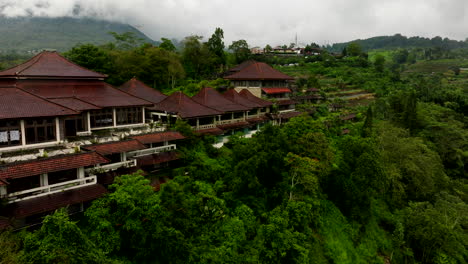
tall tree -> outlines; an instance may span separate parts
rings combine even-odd
[[[241,63],[246,60],[249,59],[250,54],[251,54],[248,44],[246,40],[239,40],[237,41],[233,41],[231,45],[230,44],[229,49],[233,51],[235,58],[237,64]]]
[[[176,50],[176,48],[172,42],[172,41],[166,38],[161,38],[161,42],[162,41],[160,45],[159,46],[160,48],[168,51],[175,52]]]
[[[224,51],[225,46],[223,41],[224,35],[224,31],[220,28],[216,28],[215,32],[213,34],[209,39],[207,43],[208,48],[217,58],[217,60],[218,64],[223,65],[226,63],[226,57]]]

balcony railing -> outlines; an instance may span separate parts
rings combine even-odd
[[[213,128],[215,127],[215,124],[208,124],[206,125],[199,125],[198,128],[194,128],[200,130],[202,129],[206,129]]]
[[[39,197],[61,192],[79,188],[86,186],[93,185],[97,183],[97,176],[90,176],[84,178],[63,182],[55,184],[49,185],[12,193],[6,195],[7,201],[8,203],[12,203]]]
[[[123,167],[127,168],[134,167],[138,164],[137,163],[136,160],[129,160],[125,161],[108,164],[102,165],[97,166],[93,168],[89,168],[85,170],[88,173],[94,173],[92,174],[106,172],[116,170]]]
[[[133,158],[150,155],[159,153],[164,152],[173,151],[171,150],[176,150],[176,146],[175,144],[171,144],[171,145],[164,146],[151,148],[140,150],[129,152],[127,154],[127,158]]]
[[[244,121],[244,118],[238,118],[236,119],[222,120],[216,122],[220,125],[235,123]]]

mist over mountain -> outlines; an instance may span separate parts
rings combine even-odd
[[[60,51],[66,51],[78,44],[90,43],[98,45],[106,43],[114,40],[113,36],[108,33],[110,32],[122,33],[129,32],[133,32],[137,37],[142,39],[146,42],[152,43],[154,41],[136,28],[128,24],[107,21],[90,18],[66,17],[20,17],[8,18],[0,15],[0,52],[7,52],[16,51],[21,53],[46,49],[52,49]]]

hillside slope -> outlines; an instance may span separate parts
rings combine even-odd
[[[449,50],[459,48],[468,48],[468,42],[464,41],[451,40],[447,38],[435,37],[431,39],[417,36],[415,37],[407,37],[400,34],[396,34],[392,36],[379,36],[366,39],[359,39],[347,42],[341,43],[336,43],[326,48],[331,52],[341,52],[345,47],[351,43],[356,42],[360,44],[364,51],[379,49],[386,49],[409,48],[423,48],[440,47]]]
[[[55,49],[59,51],[66,51],[77,44],[82,43],[103,44],[113,40],[113,38],[108,32],[115,32],[119,33],[130,32],[134,32],[136,36],[143,39],[147,42],[154,42],[137,29],[127,24],[84,18],[76,18],[66,17],[56,18],[34,17],[6,18],[0,16],[0,52],[14,51],[23,52],[34,50],[51,49]]]

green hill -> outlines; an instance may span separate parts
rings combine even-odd
[[[379,49],[384,49],[411,48],[426,48],[439,47],[446,50],[450,50],[460,48],[468,48],[468,41],[463,41],[451,40],[447,38],[442,38],[438,36],[431,39],[417,36],[415,37],[407,37],[400,34],[396,34],[392,36],[379,36],[366,39],[359,39],[348,42],[340,43],[336,43],[332,45],[327,47],[327,50],[338,53],[342,51],[345,47],[351,43],[356,42],[360,44],[364,51],[374,50]]]
[[[8,18],[0,16],[0,52],[9,52],[13,51],[22,52],[47,49],[54,49],[60,51],[66,51],[77,44],[82,43],[103,44],[113,40],[113,37],[107,32],[115,32],[120,34],[126,32],[133,32],[138,38],[142,38],[147,42],[154,42],[150,38],[131,25],[87,18],[80,18],[62,17],[58,18],[30,17]]]

